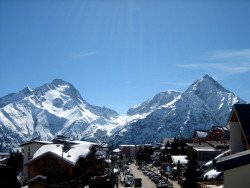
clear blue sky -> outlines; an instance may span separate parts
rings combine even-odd
[[[184,91],[194,81],[206,74],[211,75],[225,87],[250,103],[250,1],[227,1],[217,0],[203,1],[133,0],[74,0],[70,1],[64,0],[40,0],[35,1],[29,0],[0,0],[0,97],[12,92],[17,92],[27,86],[35,88],[56,78],[60,78],[73,84],[79,91],[84,99],[91,104],[109,107],[121,113],[125,113],[127,109],[149,98],[153,97],[156,93],[170,89]]]

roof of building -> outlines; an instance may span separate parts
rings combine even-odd
[[[117,148],[112,151],[116,153],[122,152],[121,151],[121,150]]]
[[[45,141],[35,140],[31,140],[29,141],[19,145],[20,147],[33,143],[46,144],[52,144],[52,142],[50,141]]]
[[[215,170],[217,169],[212,169],[210,170],[203,175],[203,178],[205,178],[209,180],[209,179],[213,179],[218,177],[222,172],[220,171]]]
[[[135,147],[137,145],[120,145],[120,147]]]
[[[223,140],[221,141],[206,141],[207,143],[211,145],[211,146],[215,148],[219,146],[229,146],[230,145],[230,141],[228,140]]]
[[[67,151],[63,151],[63,145],[61,144],[53,144],[45,145],[38,149],[35,153],[33,157],[27,164],[29,164],[39,159],[45,155],[49,154],[54,156],[55,157],[62,159],[71,165],[75,166],[75,165],[78,161],[81,158],[85,158],[89,155],[91,147],[93,146],[93,144],[89,142],[85,142],[85,143],[78,144],[71,146],[71,148]]]
[[[229,122],[231,121],[235,113],[237,118],[243,130],[245,136],[249,145],[250,145],[250,104],[235,104],[233,107],[232,111],[230,115]]]
[[[218,151],[209,144],[205,142],[201,142],[199,143],[187,143],[187,146],[189,146],[193,148],[194,150],[199,151]]]
[[[27,181],[26,183],[30,184],[30,183],[39,181],[43,181],[47,179],[47,177],[42,175],[38,175],[34,177]]]
[[[181,164],[187,164],[188,163],[187,156],[185,155],[178,155],[174,156],[175,155],[171,156],[172,159],[174,164],[178,164],[178,160],[180,163]]]
[[[212,127],[209,132],[213,130],[214,130],[218,129],[224,131],[222,132],[226,132],[230,130],[226,127],[222,126],[212,126]]]
[[[206,137],[208,133],[209,132],[205,131],[196,130],[194,133],[194,137],[205,138],[206,138]]]
[[[205,163],[204,166],[208,167],[213,165],[214,161],[215,162],[219,159],[227,155],[229,155],[231,150],[228,150],[218,155],[213,159]]]
[[[237,153],[227,156],[220,158],[216,163],[217,170],[222,171],[223,171],[235,168],[249,164],[250,164],[250,150],[248,150],[241,152]]]
[[[10,156],[10,153],[2,152],[0,152],[0,158],[1,156],[5,157],[6,156]]]

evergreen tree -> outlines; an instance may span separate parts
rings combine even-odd
[[[197,169],[198,165],[197,160],[196,162],[196,157],[193,155],[189,155],[188,157],[188,161],[186,170],[184,174],[184,175],[186,178],[186,180],[184,184],[184,188],[195,188],[197,187],[198,175]]]
[[[171,145],[169,141],[167,141],[167,143],[165,145],[164,154],[169,154],[171,151],[170,147],[171,149]]]
[[[177,138],[175,138],[171,145],[172,149],[172,150],[171,154],[174,155],[178,155],[179,153],[179,148],[178,150],[179,144],[179,139]]]
[[[181,155],[186,155],[187,154],[186,145],[187,141],[183,139],[181,139],[180,144],[181,152],[180,150]]]
[[[167,154],[167,162],[169,162],[169,164],[172,164],[173,162],[172,158],[170,154]]]
[[[12,167],[16,169],[16,171],[21,171],[22,169],[22,163],[23,157],[21,153],[17,150],[16,152],[10,152],[10,156],[8,160],[7,165],[8,167]]]

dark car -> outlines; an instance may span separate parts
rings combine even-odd
[[[140,178],[135,178],[134,181],[134,187],[141,187],[142,185],[142,179]]]

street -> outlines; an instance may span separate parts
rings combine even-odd
[[[134,178],[141,178],[142,180],[142,188],[156,188],[156,186],[154,182],[152,181],[146,176],[141,172],[143,171],[138,170],[136,165],[133,163],[132,162],[129,166],[131,174],[133,174]],[[119,188],[124,188],[124,185],[121,185],[120,183]]]
[[[137,166],[133,163],[132,162],[129,166],[129,168],[132,175],[133,173],[134,178],[141,178],[142,180],[142,188],[156,188],[156,186],[154,182],[150,180],[147,176],[143,174],[141,170],[138,170]],[[174,188],[180,188],[180,185],[175,182],[170,180],[170,181],[173,185]],[[119,183],[119,188],[124,188],[124,184]]]

